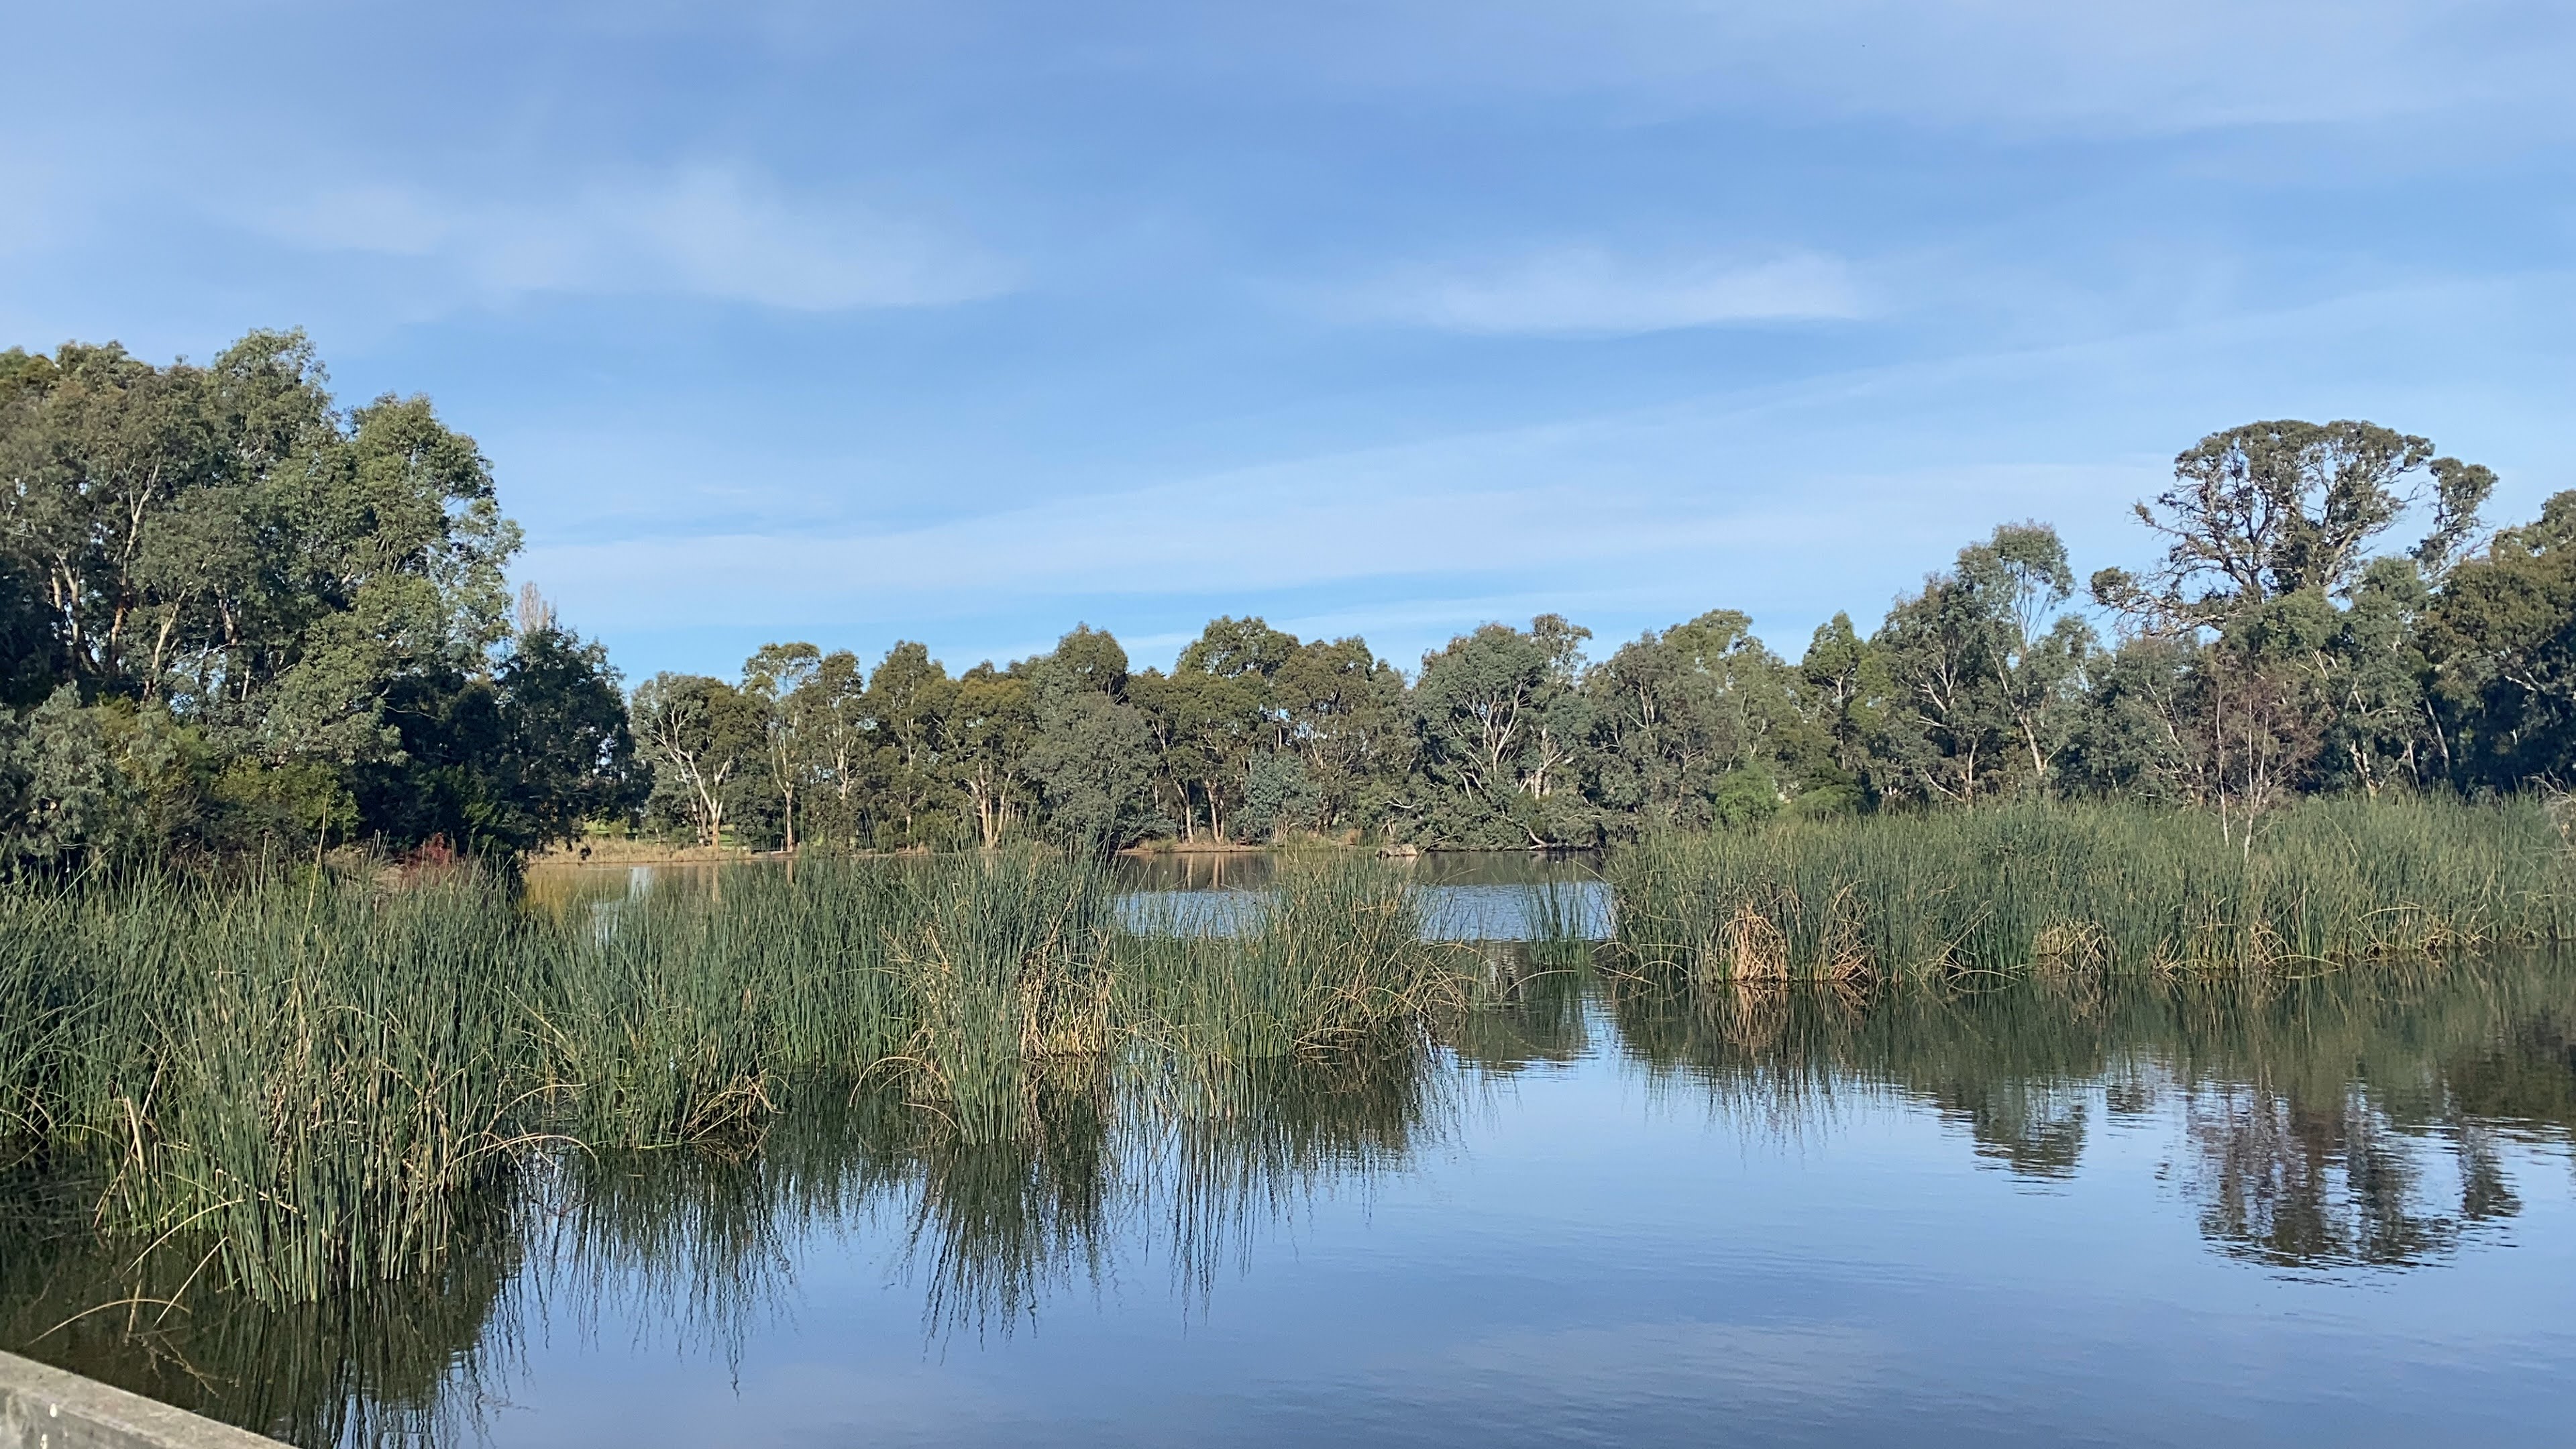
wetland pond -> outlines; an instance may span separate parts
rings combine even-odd
[[[129,1302],[71,1246],[12,1251],[0,1274],[0,1344],[309,1445],[390,1441],[535,1449],[682,1446],[1093,1444],[2397,1445],[2563,1441],[2576,1365],[2576,965],[2541,957],[2264,982],[2070,978],[1968,989],[1772,987],[1682,998],[1493,945],[1518,989],[1400,1065],[1247,1069],[1223,1110],[1175,1122],[1137,1085],[1068,1087],[1041,1100],[1024,1141],[947,1149],[870,1103],[782,1119],[755,1154],[659,1153],[560,1169],[439,1276],[332,1309],[258,1310],[199,1294],[178,1312]],[[1588,889],[1583,865],[1432,859],[1416,865],[1435,922],[1461,910],[1498,935],[1539,878]],[[1258,885],[1261,860],[1180,859],[1127,864],[1139,910],[1226,909],[1189,899]],[[610,898],[655,878],[594,870],[546,888]]]

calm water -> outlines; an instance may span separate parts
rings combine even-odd
[[[1049,1096],[1032,1141],[968,1152],[940,1148],[890,1111],[794,1119],[749,1163],[662,1155],[566,1173],[441,1284],[406,1285],[351,1313],[114,1310],[37,1337],[71,1310],[112,1296],[71,1252],[15,1254],[0,1331],[7,1345],[314,1442],[392,1431],[505,1446],[976,1444],[2395,1444],[2562,1442],[2576,1357],[2576,969],[2518,960],[2409,983],[2344,977],[2257,991],[2144,983],[1945,994],[1748,993],[1697,1004],[1636,994],[1587,974],[1541,976],[1423,1060],[1359,1072],[1272,1070],[1180,1125],[1115,1083],[1072,1084]]]
[[[1607,939],[1613,919],[1609,894],[1592,859],[1500,852],[1435,854],[1394,862],[1418,888],[1426,916],[1426,933],[1438,939],[1499,942],[1532,938],[1532,886],[1547,886],[1568,924],[1593,939]],[[1120,857],[1114,864],[1115,878],[1125,890],[1122,913],[1131,927],[1221,932],[1249,915],[1277,869],[1277,858],[1266,853],[1207,853]],[[737,865],[548,866],[532,871],[530,886],[536,899],[554,904],[604,904],[657,889],[709,889],[719,871],[785,869],[780,862],[760,862]]]

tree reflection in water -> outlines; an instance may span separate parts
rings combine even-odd
[[[2500,1136],[2567,1142],[2576,1126],[2576,1041],[2563,966],[2527,961],[2439,968],[2408,975],[2349,973],[2295,981],[2039,980],[1983,991],[1808,989],[1763,985],[1687,995],[1615,980],[1606,994],[1625,1050],[1667,1084],[1692,1083],[1728,1110],[1758,1109],[1770,1122],[1802,1130],[1826,1116],[1838,1091],[1923,1101],[1966,1130],[1977,1154],[2026,1179],[2066,1179],[2081,1167],[2095,1111],[2136,1119],[2171,1109],[2180,1125],[2175,1176],[2200,1205],[2199,1228],[2217,1250],[2292,1270],[2415,1265],[2455,1250],[2466,1235],[2520,1211],[2496,1148]]]
[[[2433,1185],[2432,1154],[2424,1137],[2399,1128],[2359,1090],[2338,1103],[2311,1104],[2266,1087],[2205,1087],[2187,1093],[2184,1111],[2198,1154],[2202,1232],[2226,1251],[2284,1267],[2414,1264],[2454,1249],[2467,1229],[2510,1217],[2521,1207],[2507,1185],[2489,1133],[2475,1122],[2447,1123],[2456,1182],[2448,1194]]]
[[[1204,1301],[1280,1223],[1323,1194],[1361,1193],[1461,1134],[1471,1105],[1531,1072],[1601,1052],[1747,1131],[1828,1135],[1849,1105],[1920,1104],[1957,1129],[1980,1162],[2035,1183],[2075,1176],[2107,1120],[2165,1132],[2171,1173],[2217,1252],[2302,1273],[2432,1262],[2520,1211],[2499,1150],[2507,1140],[2567,1142],[2576,1127],[2576,1038],[2563,969],[2538,961],[2265,984],[2070,978],[1982,990],[1769,985],[1690,994],[1500,952],[1490,961],[1493,1004],[1453,1024],[1439,1045],[1399,1036],[1327,1059],[1059,1061],[1028,1078],[1015,1137],[971,1145],[890,1089],[856,1091],[841,1110],[790,1113],[760,1138],[702,1150],[556,1158],[528,1201],[485,1205],[471,1250],[433,1279],[384,1285],[361,1301],[270,1311],[186,1287],[195,1264],[175,1250],[135,1263],[99,1252],[74,1207],[22,1164],[0,1234],[0,1344],[305,1445],[468,1444],[506,1394],[528,1336],[553,1329],[671,1340],[729,1356],[794,1301],[799,1254],[825,1235],[891,1236],[932,1338],[1010,1334],[1055,1300],[1160,1255],[1184,1303]]]

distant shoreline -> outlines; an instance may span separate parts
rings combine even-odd
[[[1425,855],[1556,855],[1593,853],[1586,847],[1466,848],[1386,844],[1302,838],[1291,842],[1262,844],[1153,842],[1120,850],[1116,854],[1122,858],[1269,856],[1310,849],[1359,852],[1390,858],[1410,858]],[[765,851],[741,847],[680,846],[620,841],[593,844],[589,854],[558,848],[529,854],[525,863],[530,868],[599,868],[632,865],[701,865],[792,861],[805,852]],[[943,853],[924,850],[835,852],[863,858],[891,859]]]

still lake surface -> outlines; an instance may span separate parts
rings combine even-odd
[[[659,1445],[1099,1444],[2392,1445],[2564,1442],[2576,1362],[2576,965],[2523,957],[2406,976],[2360,973],[2265,985],[2128,981],[1865,993],[1774,989],[1679,1001],[1585,971],[1542,973],[1495,947],[1520,991],[1420,1060],[1362,1073],[1283,1069],[1249,1082],[1229,1112],[1180,1128],[1127,1093],[1085,1095],[1045,1111],[1036,1141],[944,1152],[876,1118],[793,1118],[748,1162],[656,1156],[547,1193],[501,1247],[351,1315],[262,1315],[206,1299],[181,1320],[106,1314],[39,1336],[84,1291],[68,1261],[49,1278],[1,1272],[0,1343],[314,1444],[391,1436],[518,1449]],[[1419,862],[1424,885],[1526,899],[1529,880],[1585,881],[1580,863]],[[1260,861],[1138,863],[1136,890],[1185,894],[1257,888]],[[633,880],[598,872],[566,889],[611,898]]]

